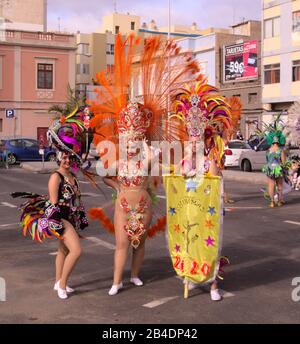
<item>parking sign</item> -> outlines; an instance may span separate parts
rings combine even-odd
[[[14,118],[14,114],[15,110],[13,109],[7,109],[5,110],[6,116],[6,118]]]

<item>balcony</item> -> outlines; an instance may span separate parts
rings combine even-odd
[[[40,46],[55,47],[55,48],[59,47],[63,47],[66,49],[76,49],[76,43],[75,36],[70,34],[64,34],[48,32],[32,32],[28,31],[6,30],[2,30],[0,33],[0,42],[4,42],[7,44],[21,45],[28,46]]]

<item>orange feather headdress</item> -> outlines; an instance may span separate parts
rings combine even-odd
[[[192,59],[190,54],[180,52],[180,48],[172,41],[167,41],[157,36],[146,39],[143,44],[132,34],[124,40],[120,34],[116,36],[114,69],[109,73],[102,71],[96,74],[96,81],[100,86],[97,90],[97,99],[91,103],[92,110],[95,115],[90,124],[94,131],[94,143],[96,144],[103,140],[108,140],[117,143],[121,134],[130,139],[140,139],[146,137],[152,140],[165,139],[172,131],[168,126],[168,119],[167,114],[168,104],[175,94],[177,85],[183,82],[191,80],[199,70],[197,63]],[[134,94],[134,85],[140,87],[139,94]],[[140,100],[130,100],[133,95]]]

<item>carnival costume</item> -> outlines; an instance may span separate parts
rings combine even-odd
[[[55,237],[60,238],[64,231],[62,219],[69,221],[74,226],[75,230],[81,230],[88,226],[88,222],[83,204],[82,205],[79,183],[73,172],[74,184],[69,181],[68,178],[56,171],[61,179],[58,192],[58,199],[56,204],[51,203],[48,196],[25,192],[17,192],[10,194],[14,197],[28,198],[29,200],[24,203],[20,206],[22,213],[20,223],[24,236],[29,235],[33,240],[41,242],[47,238]],[[85,175],[89,173],[82,168],[83,162],[81,157],[84,141],[84,133],[83,118],[87,109],[80,111],[77,106],[72,113],[67,116],[55,121],[50,127],[47,134],[49,142],[55,146],[57,150],[57,160],[60,162],[63,152],[69,153],[72,160],[71,168],[75,171],[82,170]]]
[[[281,113],[275,118],[274,122],[268,125],[263,122],[263,127],[261,131],[259,131],[259,136],[264,137],[268,145],[272,146],[270,145],[277,143],[280,147],[285,146],[286,138],[283,132],[285,128],[285,125],[281,118]],[[277,179],[285,176],[287,170],[287,166],[283,163],[281,158],[283,150],[281,148],[278,150],[273,152],[269,150],[266,152],[266,156],[267,164],[262,168],[262,172],[266,174],[269,178],[273,179]]]
[[[91,126],[95,132],[94,137],[94,144],[107,140],[122,148],[138,142],[166,139],[172,132],[172,128],[168,126],[166,106],[168,101],[174,93],[176,83],[180,83],[184,80],[190,80],[193,74],[198,72],[198,65],[191,59],[190,54],[181,54],[179,49],[173,41],[166,41],[159,37],[153,37],[146,39],[143,43],[139,63],[136,68],[133,67],[134,55],[140,43],[132,34],[125,40],[118,34],[115,44],[115,61],[113,73],[107,74],[103,71],[97,74],[97,82],[101,87],[96,101],[92,103],[92,109],[95,116],[91,122]],[[116,197],[115,203],[114,224],[109,218],[104,208],[95,208],[90,210],[90,216],[94,219],[99,219],[102,225],[111,232],[115,232],[115,228],[123,228],[126,232],[133,248],[137,248],[143,235],[147,232],[147,236],[152,236],[157,232],[165,229],[166,220],[165,216],[159,217],[150,229],[150,224],[153,219],[152,200],[149,191],[149,183],[152,178],[148,176],[148,158],[143,157],[137,161],[133,162],[121,156],[116,157],[117,174],[115,178],[121,190]],[[136,81],[141,87],[139,100],[129,99],[133,94],[133,85]],[[171,66],[167,64],[171,60]],[[104,156],[100,156],[102,161]]]
[[[188,297],[188,282],[201,283],[208,283],[213,282],[222,270],[222,266],[228,263],[228,258],[220,256],[222,244],[223,202],[223,194],[222,177],[210,174],[211,164],[215,163],[219,170],[223,168],[224,145],[222,134],[226,131],[230,132],[232,128],[232,113],[230,105],[218,92],[216,88],[207,84],[207,79],[203,78],[195,82],[189,83],[178,89],[178,94],[174,102],[174,109],[175,114],[171,116],[171,121],[177,122],[179,126],[184,124],[187,133],[180,138],[184,141],[197,142],[203,155],[200,165],[194,166],[190,163],[188,168],[183,168],[184,176],[172,175],[165,177],[164,181],[167,195],[168,229],[169,250],[176,273],[185,280],[185,297]],[[185,165],[188,161],[183,160],[181,164]]]

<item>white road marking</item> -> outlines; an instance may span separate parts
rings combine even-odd
[[[111,250],[113,250],[115,249],[115,245],[109,243],[103,240],[99,239],[95,237],[87,237],[84,239],[86,239],[92,242],[97,245],[100,245]],[[48,254],[54,256],[59,252],[55,251],[57,252],[52,252]]]
[[[0,204],[7,207],[13,208],[17,208],[18,207],[10,203],[6,202],[1,202]]]
[[[84,196],[97,197],[101,196],[99,195],[101,194],[91,193],[83,193],[80,195]]]
[[[164,199],[166,199],[166,196],[161,195],[157,195],[157,198]]]
[[[166,303],[179,297],[177,296],[173,296],[175,297],[168,297],[152,301],[148,303],[143,305],[143,307],[150,308],[154,308]]]
[[[222,297],[224,298],[228,298],[236,296],[234,294],[221,289],[219,289],[219,291]]]
[[[207,285],[195,284],[193,288],[188,291],[191,292],[193,290],[198,289],[203,291],[209,293],[209,286],[206,284]],[[236,295],[225,290],[219,288],[219,291],[223,298],[228,298],[233,297]],[[177,275],[176,274],[175,278],[182,280],[182,277],[181,277]]]
[[[115,250],[115,245],[112,244],[98,238],[94,237],[86,237],[86,239],[98,245],[100,245],[106,248],[113,250]]]
[[[85,184],[90,184],[90,182],[86,181],[80,181],[80,183]]]
[[[16,225],[20,224],[18,223],[13,223],[9,224],[4,224],[0,225],[0,228],[13,227]]]
[[[256,207],[252,206],[254,207],[225,207],[225,210],[229,210],[236,209],[240,210],[244,209],[248,210],[249,209],[263,209],[263,207]]]
[[[288,221],[283,221],[286,223],[292,224],[300,226],[300,222]]]

